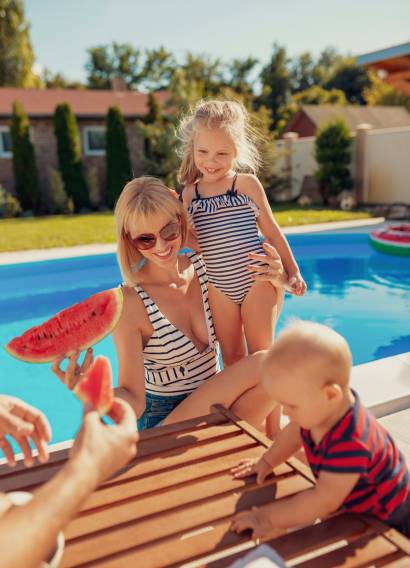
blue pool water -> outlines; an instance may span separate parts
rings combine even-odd
[[[379,254],[369,246],[366,235],[360,234],[290,235],[289,240],[308,285],[308,291],[303,299],[287,295],[278,330],[293,316],[328,324],[346,337],[352,348],[354,364],[359,364],[410,350],[410,259]],[[114,254],[13,265],[0,266],[0,345],[4,346],[12,337],[45,320],[58,311],[99,291],[116,286],[121,279]],[[17,361],[0,348],[0,392],[20,397],[43,410],[51,421],[54,443],[73,437],[81,421],[81,405],[51,372],[49,364],[34,365]],[[95,354],[106,354],[111,360],[115,377],[117,369],[115,351],[111,338],[107,338],[95,347]]]

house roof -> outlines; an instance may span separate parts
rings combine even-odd
[[[69,103],[74,113],[78,117],[97,118],[105,116],[110,106],[118,106],[125,118],[133,118],[144,116],[147,112],[147,104],[148,96],[142,93],[130,91],[96,90],[50,89],[0,88],[0,116],[9,117],[12,112],[12,106],[15,101],[19,101],[28,115],[32,117],[47,117],[52,115],[57,105],[64,102]],[[161,91],[155,94],[162,106],[169,97],[169,92]]]
[[[299,112],[304,112],[317,127],[319,127],[326,123],[338,117],[342,117],[345,121],[351,130],[355,130],[359,124],[366,123],[371,124],[375,129],[390,128],[404,126],[410,126],[410,115],[404,107],[396,106],[377,106],[341,105],[302,105]],[[290,121],[288,128],[296,117]]]
[[[356,60],[357,64],[367,66],[390,69],[396,67],[400,70],[410,69],[410,41],[399,45],[393,46],[368,53],[358,56]]]

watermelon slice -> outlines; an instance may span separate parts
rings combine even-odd
[[[73,391],[82,402],[89,405],[94,409],[102,416],[108,412],[112,405],[114,397],[114,393],[112,385],[112,374],[110,362],[108,358],[104,356],[98,356],[94,361],[85,374],[85,376],[76,386]]]
[[[11,340],[5,348],[13,356],[24,361],[36,363],[50,362],[59,356],[70,355],[76,351],[84,350],[100,341],[113,330],[119,319],[122,311],[123,301],[121,288],[114,288],[96,294],[83,301],[68,308],[58,313],[53,317],[42,324],[29,329],[22,335]]]

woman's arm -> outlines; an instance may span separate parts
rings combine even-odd
[[[285,269],[289,277],[291,277],[299,272],[299,268],[288,243],[273,215],[263,187],[259,180],[254,175],[248,174],[241,174],[238,180],[240,186],[240,191],[247,194],[257,206],[259,210],[258,224],[261,232],[268,242],[276,248],[282,260]]]
[[[136,292],[128,287],[123,287],[124,304],[122,314],[120,319],[112,334],[118,360],[118,386],[116,389],[116,395],[130,404],[138,418],[144,413],[145,407],[145,381],[143,359],[143,340],[142,331],[140,323],[146,318],[146,311],[140,299],[136,296]]]

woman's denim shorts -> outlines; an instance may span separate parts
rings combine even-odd
[[[138,420],[138,431],[156,426],[169,415],[171,411],[175,409],[189,394],[189,393],[171,396],[162,396],[153,394],[146,392],[146,405],[144,413]]]

